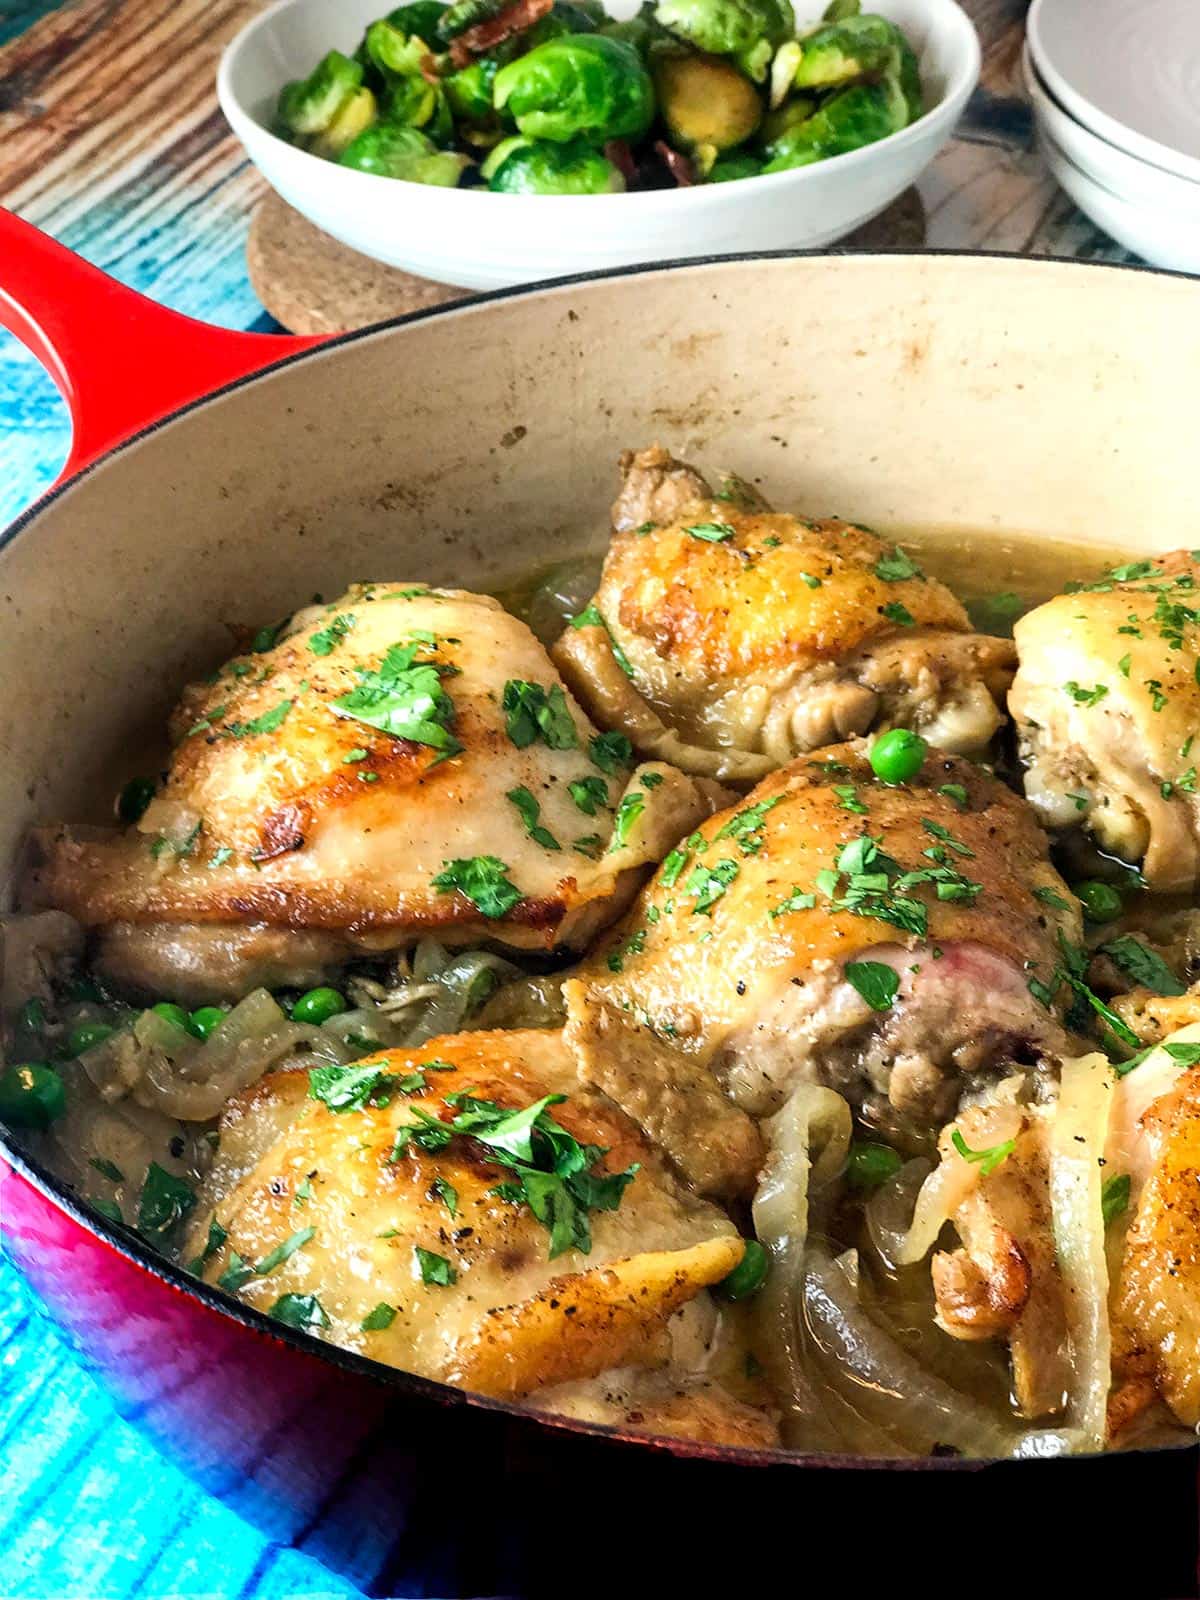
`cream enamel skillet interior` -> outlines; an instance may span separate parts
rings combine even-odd
[[[987,258],[885,256],[728,261],[564,284],[353,336],[199,404],[103,460],[12,530],[3,548],[1,843],[22,913],[5,927],[6,1108],[13,1145],[96,1205],[112,1238],[131,1228],[243,1306],[382,1362],[538,1411],[717,1444],[907,1458],[1062,1453],[1186,1442],[1200,1413],[1196,1281],[1164,1263],[1200,1260],[1180,1186],[1194,1168],[1197,819],[1191,740],[1200,733],[1193,389],[1200,351],[1196,285],[1163,275]],[[112,833],[113,796],[145,774],[169,776],[126,798],[124,832]]]

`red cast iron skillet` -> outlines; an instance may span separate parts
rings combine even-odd
[[[335,593],[350,577],[414,578],[482,587],[594,540],[618,448],[654,437],[768,481],[778,501],[897,527],[916,522],[1119,543],[1131,525],[1176,545],[1194,476],[1195,374],[1200,368],[1200,286],[1162,273],[975,256],[759,257],[641,269],[480,298],[326,342],[224,332],[187,320],[127,291],[9,214],[0,212],[0,319],[47,365],[71,407],[75,441],[62,479],[0,538],[0,847],[9,858],[32,817],[75,815],[105,783],[104,759],[160,719],[185,675],[220,658],[220,616],[276,616],[317,587]],[[832,1593],[935,1587],[972,1596],[1100,1587],[1141,1595],[1197,1595],[1197,1454],[1195,1448],[1072,1460],[1004,1462],[832,1460],[660,1440],[530,1414],[378,1365],[283,1327],[184,1274],[82,1204],[40,1163],[5,1141],[0,1181],[4,1245],[54,1320],[150,1441],[275,1538],[294,1542],[377,1595]]]

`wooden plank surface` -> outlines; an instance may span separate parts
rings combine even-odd
[[[0,0],[0,200],[124,281],[183,311],[232,327],[271,326],[250,286],[243,257],[249,220],[264,189],[218,112],[213,87],[216,62],[224,45],[265,0]],[[966,0],[984,47],[984,76],[958,134],[918,185],[929,246],[1128,259],[1073,209],[1032,153],[1029,117],[1019,91],[1017,68],[1025,7],[1023,0]],[[11,340],[1,339],[0,352],[0,525],[52,477],[68,446],[65,416],[51,385]]]

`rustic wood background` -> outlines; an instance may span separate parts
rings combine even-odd
[[[252,288],[245,266],[246,233],[265,188],[233,139],[214,100],[215,65],[225,43],[264,3],[257,0],[0,0],[0,201],[127,283],[183,311],[227,326],[273,328]],[[1030,253],[1129,259],[1073,208],[1033,153],[1029,112],[1021,94],[1018,64],[1025,8],[1024,0],[965,0],[984,45],[984,78],[955,139],[918,184],[920,204],[896,207],[897,242]],[[0,524],[53,477],[68,447],[65,416],[53,388],[12,340],[0,341]],[[379,305],[374,278],[359,314]],[[873,227],[872,242],[887,242],[887,223]],[[323,306],[327,324],[342,312]]]

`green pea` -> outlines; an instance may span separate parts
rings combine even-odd
[[[189,1031],[189,1017],[187,1011],[180,1005],[169,1002],[159,1002],[151,1008],[152,1012],[169,1021],[182,1030]]]
[[[294,1003],[291,1014],[294,1021],[318,1025],[348,1010],[347,1001],[339,991],[331,987],[322,986],[313,989],[304,994]]]
[[[198,1038],[206,1040],[224,1020],[226,1012],[218,1006],[206,1006],[193,1011],[188,1018],[187,1025],[190,1032]]]
[[[64,1086],[60,1077],[48,1064],[35,1062],[7,1067],[0,1075],[0,1119],[11,1126],[43,1130],[64,1113],[66,1106]]]
[[[100,1021],[87,1021],[78,1024],[70,1030],[66,1042],[66,1052],[69,1057],[74,1058],[102,1042],[114,1033],[113,1027]]]
[[[746,1239],[744,1255],[736,1268],[715,1286],[714,1292],[731,1301],[738,1301],[748,1298],[760,1290],[768,1274],[769,1260],[766,1250],[756,1239]]]
[[[921,737],[906,729],[897,728],[889,731],[874,741],[869,752],[869,762],[874,772],[883,782],[893,785],[903,784],[914,778],[922,766],[927,750],[927,744]]]
[[[1110,922],[1123,914],[1124,906],[1121,894],[1114,886],[1102,880],[1087,880],[1073,885],[1073,891],[1081,902],[1088,920],[1095,923]]]
[[[891,1146],[877,1142],[856,1140],[850,1145],[845,1174],[846,1182],[851,1188],[861,1190],[877,1188],[895,1174],[903,1164],[901,1156]]]
[[[120,821],[131,825],[137,822],[144,814],[155,795],[157,787],[155,780],[147,777],[135,777],[128,782],[120,792],[117,803],[117,814]]]

